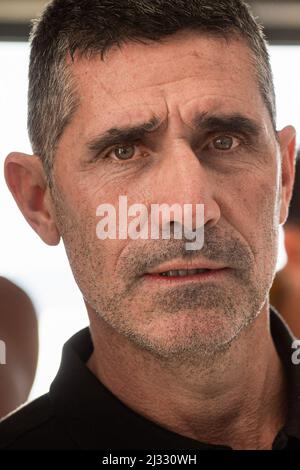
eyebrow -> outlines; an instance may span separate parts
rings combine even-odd
[[[254,120],[240,114],[224,115],[209,115],[206,111],[195,115],[192,121],[192,124],[195,130],[205,133],[223,132],[245,134],[254,138],[258,136],[262,129]],[[109,129],[88,141],[85,146],[89,152],[95,152],[99,153],[109,147],[123,143],[133,143],[143,139],[148,134],[158,129],[162,122],[157,116],[153,116],[148,122],[144,122],[133,126],[113,127]]]
[[[209,115],[205,113],[199,113],[194,117],[193,121],[193,125],[196,129],[211,133],[216,132],[228,132],[244,134],[254,137],[257,137],[262,131],[262,127],[254,120],[238,113],[227,115],[226,114],[218,116],[216,115]]]
[[[126,126],[118,128],[114,127],[109,129],[103,133],[93,138],[87,142],[86,147],[88,151],[93,152],[97,151],[98,153],[111,146],[126,142],[126,143],[130,143],[135,142],[144,138],[148,133],[152,132],[157,129],[161,125],[161,120],[157,116],[153,116],[148,122],[144,122],[140,124],[133,126]]]

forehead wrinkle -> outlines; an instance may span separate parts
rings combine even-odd
[[[160,54],[164,49],[162,45],[156,50],[156,54],[154,58],[149,54],[151,47],[143,48],[144,54],[136,56],[136,44],[133,49],[128,49],[134,54],[131,56],[126,57],[119,55],[114,51],[110,51],[111,54],[107,63],[99,62],[99,58],[95,57],[90,59],[82,59],[77,63],[79,76],[89,75],[89,80],[94,78],[93,65],[97,68],[101,68],[102,72],[95,75],[105,77],[106,84],[101,80],[103,88],[109,96],[114,92],[115,88],[113,85],[116,75],[122,74],[122,82],[118,81],[118,87],[120,92],[151,87],[154,82],[156,86],[167,86],[172,83],[180,82],[180,80],[185,80],[187,72],[193,70],[193,75],[188,77],[198,79],[203,75],[203,62],[204,60],[207,68],[215,72],[223,68],[232,74],[240,69],[241,61],[251,64],[247,53],[241,55],[238,66],[234,59],[235,55],[229,46],[226,49],[226,56],[222,55],[220,50],[218,53],[218,59],[210,57],[209,52],[201,47],[199,51],[195,49],[182,52],[180,48],[176,49],[176,53],[181,52],[180,56],[176,55],[176,60],[163,56]],[[142,82],[138,89],[136,81],[131,81],[139,72],[142,64],[145,68]],[[165,70],[164,77],[157,75],[160,63],[164,66]],[[175,73],[176,80],[172,81]],[[219,74],[215,73],[212,75],[216,76]],[[128,62],[130,57],[132,61]]]
[[[197,75],[184,76],[175,80],[160,80],[154,84],[150,85],[143,83],[138,89],[136,81],[131,87],[125,78],[125,85],[127,88],[124,93],[123,86],[119,87],[117,94],[114,88],[110,86],[109,76],[104,79],[99,72],[92,75],[92,69],[95,62],[89,60],[85,66],[80,59],[78,66],[77,77],[79,78],[85,104],[84,108],[86,117],[81,124],[90,131],[91,121],[95,121],[93,125],[93,130],[98,130],[94,128],[99,125],[108,128],[129,123],[134,125],[137,121],[147,121],[151,116],[155,115],[165,122],[165,116],[170,114],[170,108],[172,111],[172,119],[174,116],[174,110],[181,117],[183,122],[190,121],[189,117],[185,115],[185,108],[192,102],[191,98],[187,103],[184,96],[188,97],[191,87],[195,82],[199,82],[199,97],[193,98],[202,101],[200,106],[193,110],[193,114],[200,111],[212,111],[211,107],[203,106],[208,96],[207,91],[212,95],[213,88],[218,89],[219,77],[213,78],[202,77]],[[238,99],[237,96],[224,96],[220,97],[220,104],[214,104],[222,110],[223,98]],[[187,55],[200,57],[206,53],[194,50]],[[159,100],[159,105],[148,106],[147,100],[153,101],[153,98]],[[83,77],[93,80],[91,86],[88,86]],[[96,106],[90,101],[98,97],[98,102],[100,106]],[[177,64],[176,69],[183,73],[187,73],[180,65],[179,69]],[[201,97],[201,88],[206,89],[205,95]],[[249,95],[253,95],[253,86],[249,91]],[[103,99],[104,103],[101,103],[101,91],[103,91]],[[231,82],[231,73],[226,79]],[[206,85],[207,81],[211,90],[207,90]],[[139,109],[136,109],[136,102],[139,101]],[[82,110],[82,106],[79,106],[79,115]],[[148,91],[151,91],[150,96],[146,96]],[[181,89],[180,94],[176,88]],[[175,89],[171,90],[174,83]],[[189,123],[189,127],[192,127],[192,123]],[[163,113],[161,112],[163,102]],[[187,56],[184,53],[183,58]],[[99,95],[96,94],[99,89]],[[147,103],[141,103],[142,100]],[[224,76],[222,80],[224,83]]]
[[[125,79],[118,83],[118,93],[113,85],[114,81],[109,78],[114,78],[117,55],[113,54],[107,64],[103,63],[99,64],[99,59],[80,59],[76,64],[73,64],[73,69],[80,83],[80,93],[83,99],[90,104],[90,100],[97,97],[97,90],[103,93],[103,100],[107,101],[110,105],[114,105],[119,108],[124,108],[124,104],[123,97],[129,99],[131,94],[135,100],[137,91],[142,95],[150,90],[153,94],[162,95],[172,93],[172,85],[178,88],[182,86],[187,91],[197,81],[201,86],[205,86],[208,80],[210,88],[218,84],[218,74],[208,77],[203,72],[200,59],[204,56],[206,63],[212,60],[207,55],[206,51],[193,49],[192,51],[186,51],[182,56],[183,62],[187,58],[193,56],[199,57],[200,64],[193,64],[193,75],[186,76],[187,70],[180,61],[170,62],[171,69],[176,71],[177,77],[173,81],[172,76],[164,78],[157,76],[156,67],[149,69],[152,79],[149,83],[149,78],[148,73],[146,84],[143,79],[140,83],[135,80],[132,81],[132,69],[127,73],[127,66],[125,70]],[[231,82],[233,72],[231,68],[227,79]],[[104,67],[104,76],[100,73],[99,66]],[[212,65],[221,67],[213,60]],[[95,74],[93,71],[95,65],[97,69]],[[88,78],[89,85],[88,87],[85,78]],[[226,68],[229,67],[225,60]],[[242,61],[247,59],[242,57]],[[152,66],[148,62],[147,66]],[[121,64],[121,69],[124,65],[125,64]],[[140,63],[136,64],[140,67]]]
[[[117,93],[110,89],[101,77],[97,74],[91,77],[96,86],[92,92],[93,86],[87,87],[84,81],[84,74],[90,77],[89,68],[92,64],[86,61],[86,71],[83,63],[84,59],[76,64],[71,64],[73,74],[76,81],[76,91],[79,99],[77,108],[74,114],[72,121],[73,125],[80,122],[81,134],[88,136],[91,132],[99,130],[98,126],[109,128],[125,125],[133,125],[137,122],[146,122],[155,115],[164,123],[167,113],[165,102],[160,93],[158,98],[152,97],[150,102],[143,103],[140,101],[137,108],[136,100],[128,100],[124,101],[124,93],[121,92]],[[99,96],[97,90],[104,93],[103,98],[103,102],[100,110],[99,106],[93,108],[94,93],[99,100]],[[99,124],[99,116],[101,116],[101,120]],[[83,115],[87,118],[82,119]],[[91,120],[93,127],[91,127]],[[97,126],[94,130],[95,125]]]
[[[198,76],[190,76],[182,79],[164,82],[164,86],[161,82],[146,86],[128,88],[125,92],[121,91],[116,94],[122,99],[123,97],[127,101],[137,101],[139,98],[148,100],[147,94],[152,94],[152,97],[156,97],[168,102],[172,105],[177,102],[179,106],[186,108],[190,106],[198,106],[192,101],[210,101],[209,105],[213,106],[217,108],[221,106],[226,105],[226,101],[235,101],[244,107],[245,101],[253,103],[253,99],[261,101],[261,95],[256,81],[251,80],[250,86],[243,88],[243,99],[242,101],[239,94],[235,94],[232,88],[232,77],[222,78],[222,88],[220,91],[220,79],[216,77],[212,79],[202,78]],[[194,96],[190,97],[191,90],[197,90],[192,92]]]

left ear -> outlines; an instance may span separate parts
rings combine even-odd
[[[278,132],[278,137],[279,141],[282,165],[281,176],[282,190],[281,195],[280,218],[280,224],[284,224],[288,216],[290,200],[291,200],[293,190],[295,174],[296,141],[296,131],[292,126],[288,126]]]

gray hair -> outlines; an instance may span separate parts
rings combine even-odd
[[[255,20],[247,5],[241,0],[57,0],[53,0],[48,4],[40,18],[34,21],[30,39],[31,47],[29,74],[28,107],[28,131],[33,150],[42,160],[46,175],[50,184],[54,157],[60,137],[79,105],[79,98],[71,71],[67,61],[68,55],[73,62],[75,51],[81,56],[90,57],[95,54],[100,54],[102,60],[106,52],[114,46],[120,47],[126,42],[134,41],[139,42],[160,41],[164,38],[182,30],[191,30],[228,38],[236,34],[245,39],[251,50],[260,91],[268,110],[275,130],[276,114],[275,97],[272,74],[267,48],[262,28]]]

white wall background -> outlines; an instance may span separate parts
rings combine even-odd
[[[23,219],[6,186],[3,176],[3,161],[9,152],[15,150],[31,153],[26,127],[26,115],[27,73],[29,53],[28,43],[0,43],[0,210],[0,275],[5,276],[17,283],[27,291],[33,300],[39,315],[40,347],[38,370],[30,398],[34,398],[47,391],[59,365],[62,345],[72,334],[88,324],[88,320],[80,293],[73,279],[62,243],[57,247],[49,247],[42,242]],[[298,143],[300,143],[300,46],[274,46],[270,48],[277,97],[278,115],[278,128],[292,123],[298,130]],[[285,255],[282,243],[279,256],[279,267],[285,262]]]

